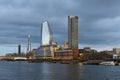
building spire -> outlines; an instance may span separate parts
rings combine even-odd
[[[27,48],[27,52],[28,54],[31,50],[31,43],[30,38],[30,34],[28,34],[28,41]]]

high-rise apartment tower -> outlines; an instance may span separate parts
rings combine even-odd
[[[68,16],[68,47],[72,49],[78,49],[78,16]]]
[[[21,52],[21,45],[18,45],[18,53],[20,56]]]

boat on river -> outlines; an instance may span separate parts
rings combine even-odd
[[[112,66],[114,66],[116,64],[112,61],[107,61],[105,62],[101,62],[100,65]]]
[[[104,61],[101,60],[90,60],[82,63],[85,65],[100,65],[98,64]]]

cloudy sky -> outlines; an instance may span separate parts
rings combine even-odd
[[[0,55],[4,55],[6,53],[17,52],[17,47],[20,43],[22,47],[22,51],[26,51],[27,39],[27,35],[30,34],[31,36],[31,40],[32,48],[37,48],[40,44],[40,31],[41,23],[46,20],[48,20],[52,30],[53,34],[53,40],[59,44],[63,44],[63,41],[67,41],[67,33],[68,23],[67,25],[68,19],[68,15],[74,15],[79,17],[79,47],[82,48],[86,46],[88,46],[98,50],[106,50],[104,49],[112,50],[113,47],[120,47],[120,0],[0,0]]]

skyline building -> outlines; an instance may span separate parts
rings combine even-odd
[[[19,43],[18,48],[18,53],[20,56],[21,52],[21,45]]]
[[[28,41],[27,48],[27,52],[28,54],[31,50],[31,44],[30,37],[30,33],[28,36]]]
[[[68,16],[68,48],[74,49],[78,49],[78,16]]]
[[[48,21],[44,21],[42,24],[41,29],[41,46],[47,46],[51,44],[52,40],[52,34]]]
[[[120,48],[113,48],[113,53],[116,54],[120,55]]]
[[[44,58],[46,58],[46,56],[50,55],[50,48],[52,41],[52,32],[50,28],[50,26],[48,22],[49,21],[44,21],[41,26],[41,46],[39,48],[39,52],[43,54]],[[39,53],[38,55],[40,55]]]

